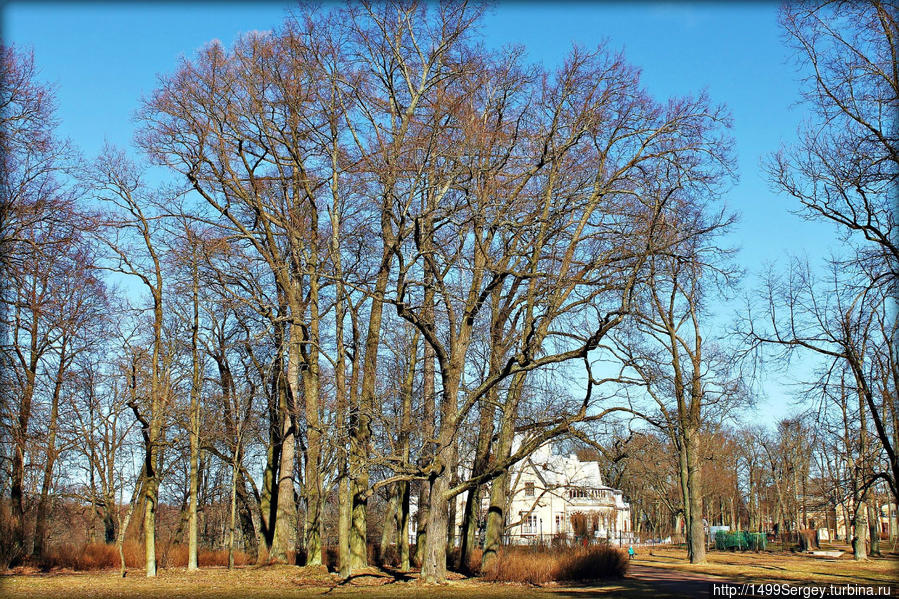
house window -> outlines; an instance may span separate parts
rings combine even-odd
[[[524,486],[525,490],[525,496],[529,497],[533,497],[535,494],[535,487],[534,482],[530,481],[526,481]]]
[[[535,534],[537,531],[537,516],[532,514],[522,518],[522,534]]]

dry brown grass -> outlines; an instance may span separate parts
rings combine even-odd
[[[774,551],[748,552],[712,551],[707,554],[708,564],[694,565],[688,563],[685,549],[669,548],[647,548],[637,554],[636,562],[645,565],[721,576],[735,582],[757,581],[769,581],[812,584],[819,583],[894,584],[899,574],[899,555],[892,554],[862,562],[853,561],[850,553],[836,559],[823,558],[789,552]],[[846,546],[837,548],[847,550]]]
[[[116,569],[120,568],[120,557],[116,545],[102,543],[89,543],[85,545],[64,544],[52,546],[44,557],[40,559],[37,565],[44,570],[61,569],[83,571]],[[170,547],[157,546],[157,565],[162,568],[186,567],[188,559],[188,547],[184,545],[174,545]],[[127,569],[143,568],[145,564],[144,546],[134,541],[129,541],[123,544],[123,552]],[[199,549],[198,554],[198,563],[199,567],[228,566],[228,550],[219,550]],[[235,552],[235,565],[245,565],[251,563],[251,558],[243,552]]]
[[[541,547],[507,547],[502,549],[497,557],[488,566],[481,576],[488,581],[517,582],[532,584],[542,584],[561,581],[583,581],[622,577],[626,574],[628,563],[627,555],[619,549],[602,545],[594,545],[587,547],[574,547],[560,550]]]
[[[618,599],[636,599],[647,596],[647,588],[637,586],[627,579],[603,586],[553,587],[534,587],[517,584],[490,583],[475,579],[453,579],[446,585],[421,585],[416,580],[392,582],[375,587],[367,586],[367,580],[355,580],[341,585],[335,577],[327,578],[307,576],[307,568],[292,566],[270,566],[266,567],[244,567],[235,569],[211,568],[190,572],[182,569],[162,570],[157,578],[147,579],[142,571],[131,571],[125,579],[112,572],[38,574],[25,576],[0,576],[0,595],[5,599],[142,599],[146,597],[173,599],[223,599],[251,597],[255,599],[309,599],[327,597],[363,597],[367,599],[447,599],[455,597],[474,597],[488,599],[570,599],[574,597],[608,597]]]

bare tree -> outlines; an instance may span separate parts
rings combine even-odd
[[[899,100],[899,50],[897,46],[896,3],[873,1],[869,2],[830,2],[784,6],[781,17],[788,42],[792,45],[805,76],[804,98],[813,111],[812,121],[804,128],[797,143],[781,150],[770,162],[768,172],[774,185],[799,202],[798,212],[806,218],[832,223],[847,245],[831,259],[829,281],[815,282],[807,264],[794,264],[785,282],[769,281],[767,312],[772,324],[766,331],[757,326],[750,335],[755,342],[777,344],[786,349],[803,349],[832,364],[827,370],[842,370],[841,361],[849,369],[887,458],[887,468],[876,476],[887,479],[894,497],[898,497],[899,461],[897,457],[895,407],[897,372],[886,356],[896,328],[895,296],[899,261],[895,230],[896,183],[899,172],[895,110]]]
[[[700,444],[701,434],[708,429],[709,421],[726,408],[743,399],[740,379],[729,371],[730,360],[725,348],[706,337],[709,292],[726,292],[734,283],[739,273],[729,262],[729,252],[718,247],[718,238],[734,220],[725,211],[711,212],[700,204],[680,204],[681,210],[674,209],[666,218],[665,229],[672,238],[666,249],[648,259],[646,283],[633,307],[633,326],[625,330],[616,350],[637,385],[637,394],[644,393],[651,399],[650,408],[640,412],[645,419],[665,433],[677,450],[679,476],[685,521],[688,553],[691,563],[705,563],[705,538],[703,514],[702,458]],[[680,193],[679,184],[661,191],[677,198]]]
[[[160,227],[139,170],[119,151],[108,147],[98,160],[89,176],[95,192],[109,209],[101,223],[103,235],[97,237],[109,249],[109,261],[100,268],[137,278],[150,294],[151,326],[149,354],[142,358],[138,352],[133,355],[130,389],[132,396],[128,404],[141,426],[145,454],[143,477],[145,510],[144,515],[144,533],[147,577],[156,577],[156,512],[158,508],[162,443],[167,409],[171,401],[168,368],[170,364],[170,353],[164,343],[163,323],[165,312],[165,295],[161,249],[156,238]],[[141,361],[147,370],[147,385],[139,387],[138,370]]]
[[[77,246],[78,233],[73,190],[62,182],[73,158],[68,146],[55,137],[54,100],[52,90],[37,81],[33,55],[0,44],[0,201],[0,333],[2,340],[0,371],[5,382],[0,399],[0,425],[4,437],[3,458],[11,464],[8,469],[13,520],[13,543],[22,557],[25,552],[25,505],[23,485],[35,390],[44,374],[40,372],[44,356],[56,351],[59,316],[51,307],[64,299],[55,295],[54,269],[43,269],[42,263],[61,265],[60,260]]]

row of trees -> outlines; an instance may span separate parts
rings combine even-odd
[[[456,518],[454,498],[465,493],[460,564],[468,564],[482,495],[489,488],[483,561],[495,557],[506,524],[507,470],[545,441],[563,435],[587,439],[590,425],[627,413],[661,432],[674,458],[692,562],[704,560],[701,439],[712,422],[749,396],[723,334],[708,333],[717,296],[733,288],[738,274],[721,242],[734,217],[719,205],[733,168],[727,114],[703,95],[658,102],[641,89],[636,70],[603,46],[592,52],[575,49],[557,70],[525,64],[520,50],[488,51],[475,36],[482,6],[383,4],[304,11],[270,33],[247,34],[229,48],[213,42],[163,77],[138,114],[137,144],[152,166],[111,147],[89,164],[54,137],[52,94],[36,82],[32,57],[4,47],[2,84],[3,202],[0,223],[4,280],[3,402],[4,468],[9,474],[12,549],[39,555],[46,548],[48,507],[54,494],[80,498],[95,510],[108,540],[122,542],[133,513],[141,514],[148,577],[156,574],[156,513],[162,501],[182,505],[191,569],[196,567],[200,517],[211,478],[229,481],[229,547],[241,533],[264,560],[285,561],[296,540],[311,565],[323,563],[325,512],[335,504],[340,570],[345,575],[366,566],[371,496],[387,493],[384,542],[397,542],[403,568],[417,560],[426,581],[443,581]],[[847,369],[843,387],[862,393],[861,418],[871,417],[877,432],[862,452],[888,456],[886,472],[864,471],[861,485],[888,479],[895,495],[896,361],[889,362],[896,316],[889,303],[896,256],[864,249],[892,239],[888,184],[878,180],[859,190],[870,208],[857,256],[840,259],[840,272],[872,281],[850,316],[867,321],[865,350],[823,348]],[[743,347],[820,347],[797,326],[781,327],[781,283],[771,282],[770,331],[749,311]],[[877,171],[895,179],[896,157],[875,145]],[[785,157],[771,171],[807,181]],[[403,531],[417,518],[416,556]],[[833,377],[823,378],[819,396],[834,392]],[[891,12],[874,7],[889,34]],[[844,200],[860,221],[858,197]],[[791,317],[815,316],[804,303]],[[864,40],[879,52],[881,38]],[[815,23],[801,22],[795,38]]]
[[[880,554],[880,538],[885,535],[894,540],[899,532],[894,523],[886,524],[895,514],[892,495],[884,482],[869,484],[869,474],[858,468],[856,455],[846,453],[857,449],[861,440],[853,439],[846,446],[846,431],[857,425],[850,422],[836,430],[826,427],[815,413],[807,412],[803,416],[780,421],[772,432],[757,426],[742,430],[726,428],[704,432],[699,439],[702,486],[702,518],[707,525],[727,525],[732,529],[776,533],[781,543],[795,543],[803,529],[825,529],[845,540],[860,538],[857,549],[863,553],[866,538],[872,554]],[[662,538],[682,536],[686,528],[676,465],[676,449],[670,441],[656,433],[636,432],[626,437],[616,437],[603,443],[604,451],[582,450],[583,456],[599,460],[609,475],[609,484],[623,489],[632,502],[635,532],[642,537]],[[866,513],[857,512],[857,490],[868,482]],[[871,453],[867,460],[881,460],[877,467],[884,468],[883,456]],[[859,522],[868,527],[863,534],[854,528]]]
[[[878,552],[874,518],[878,523],[885,490],[894,503],[897,497],[899,424],[896,402],[899,367],[897,360],[897,252],[895,211],[899,170],[895,110],[899,102],[899,56],[895,2],[837,3],[784,6],[780,16],[786,37],[805,76],[804,99],[811,112],[796,144],[783,148],[765,164],[772,185],[794,201],[795,212],[804,218],[833,224],[843,244],[820,269],[803,260],[792,259],[785,272],[770,271],[757,291],[751,294],[732,333],[739,342],[735,349],[743,364],[783,373],[797,362],[815,373],[803,382],[802,399],[813,419],[780,422],[774,439],[755,433],[738,441],[760,455],[746,460],[744,495],[752,528],[753,489],[759,489],[752,464],[767,462],[776,496],[778,519],[787,528],[808,522],[797,514],[814,485],[817,500],[840,508],[854,528],[852,543],[856,559],[865,559],[867,538]],[[669,319],[658,306],[650,330],[666,347],[664,376],[647,369],[641,355],[624,354],[660,407],[662,419],[644,414],[644,420],[657,426],[678,456],[680,486],[688,486],[691,472],[701,472],[689,442],[699,429],[712,434],[732,404],[725,400],[741,393],[739,380],[731,380],[712,364],[700,367],[701,336],[695,311],[668,309]],[[688,295],[687,287],[671,284],[667,293],[658,297],[672,306]],[[700,280],[727,280],[728,273],[717,259]],[[676,419],[668,415],[665,407],[672,396],[678,398]],[[687,529],[696,525],[687,502],[682,504]],[[675,323],[696,334],[685,339],[673,334]],[[677,392],[678,381],[689,380],[688,393]],[[652,393],[653,383],[663,387],[663,393]],[[689,291],[701,299],[699,285]]]

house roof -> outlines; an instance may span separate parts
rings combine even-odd
[[[592,461],[581,462],[575,454],[567,455],[554,454],[552,450],[553,446],[550,441],[534,451],[528,459],[523,462],[523,466],[529,466],[544,485],[548,486],[571,486],[595,488],[607,488],[603,484],[598,462]],[[520,439],[516,439],[516,444],[520,444]]]

